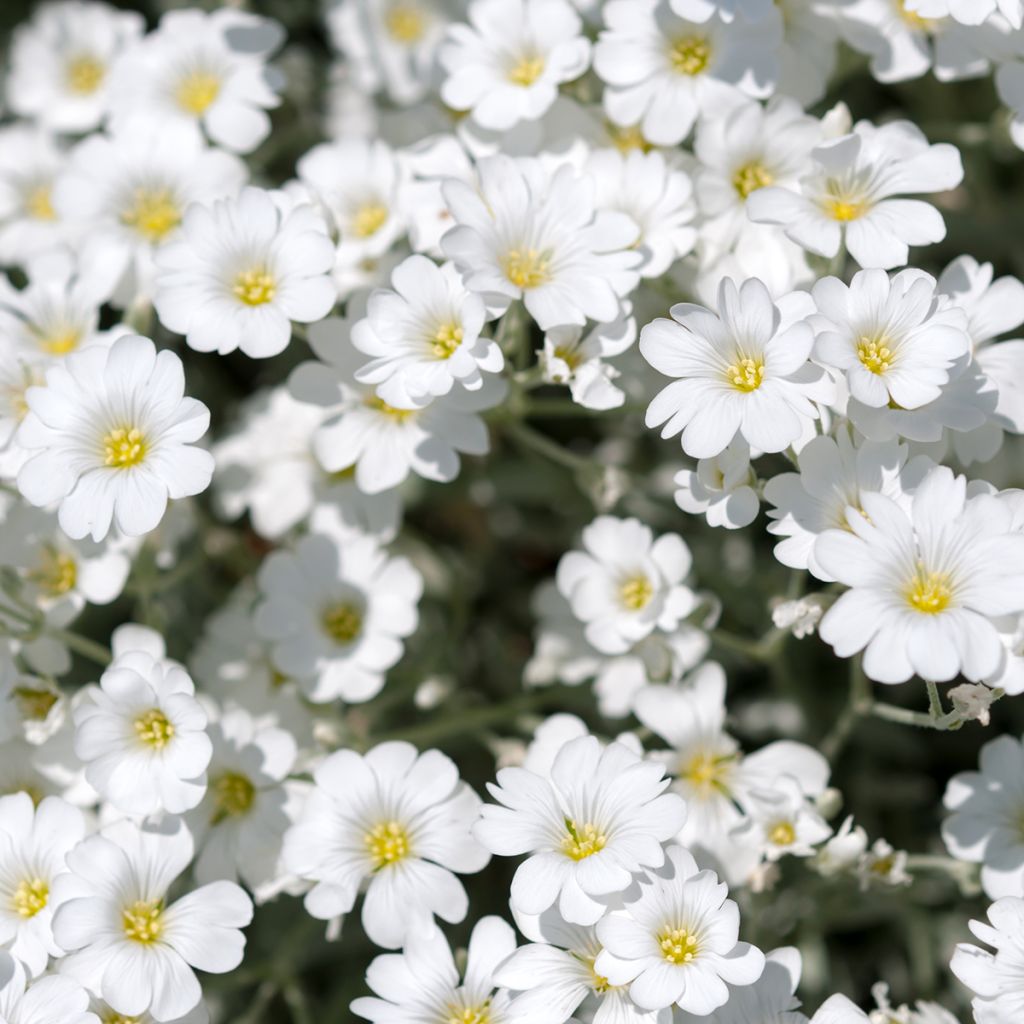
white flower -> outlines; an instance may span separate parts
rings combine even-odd
[[[514,300],[520,299],[542,330],[592,320],[609,323],[619,315],[621,301],[636,285],[641,254],[629,248],[638,238],[638,226],[628,215],[614,211],[596,209],[593,179],[578,174],[566,163],[550,174],[537,159],[514,159],[500,154],[479,163],[479,188],[454,179],[445,182],[444,195],[456,225],[442,238],[442,248],[464,274],[466,287],[482,295],[492,315],[503,313]]]
[[[185,214],[180,232],[157,252],[155,307],[163,325],[185,336],[190,347],[199,351],[225,354],[237,348],[258,359],[280,354],[291,338],[291,321],[307,323],[322,319],[332,310],[337,292],[330,276],[335,252],[320,214],[309,204],[292,205],[285,195],[248,187],[238,197],[218,200],[210,208],[194,203]]]
[[[851,508],[847,511],[848,530],[828,530],[815,543],[814,556],[828,574],[850,587],[822,619],[820,634],[842,658],[864,650],[864,672],[873,680],[888,683],[903,682],[915,673],[927,680],[948,681],[959,673],[976,682],[996,672],[1005,654],[992,617],[1024,610],[1024,533],[1011,533],[1012,515],[1006,504],[987,494],[966,500],[966,481],[943,466],[932,470],[915,491],[909,513],[882,494],[862,493],[863,513]]]
[[[494,972],[515,948],[515,936],[511,927],[498,916],[486,916],[477,921],[471,934],[462,978],[448,943],[441,931],[434,927],[410,933],[401,955],[387,955],[376,958],[367,969],[366,983],[378,998],[364,997],[352,1001],[351,1009],[356,1015],[381,1024],[418,1021],[486,1022],[490,1024],[510,1024],[508,1013],[509,996],[505,990],[495,990]]]
[[[815,847],[828,839],[833,832],[807,799],[799,782],[791,776],[782,776],[774,780],[771,790],[750,790],[743,803],[748,817],[736,830],[736,838],[741,844],[754,843],[765,857],[770,863],[786,855],[810,858],[815,852]]]
[[[1024,902],[1019,896],[1006,896],[993,903],[986,912],[990,923],[974,920],[969,922],[970,929],[980,941],[996,949],[994,954],[973,944],[961,943],[957,947],[950,964],[951,970],[962,983],[974,993],[972,1008],[976,1024],[1009,1024],[1020,1019],[1024,1009]]]
[[[699,871],[691,855],[677,845],[668,848],[665,868],[640,880],[637,894],[627,898],[623,909],[612,912],[597,924],[597,934],[605,949],[595,961],[595,971],[614,985],[629,984],[629,995],[640,1007],[653,1010],[674,1005],[689,1013],[708,1014],[727,1002],[730,985],[748,985],[760,978],[766,962],[762,951],[738,940],[739,911],[734,901],[727,899],[727,888],[712,871]]]
[[[815,593],[798,599],[781,601],[772,608],[772,621],[777,628],[790,631],[795,638],[800,639],[813,634],[829,603],[827,598]]]
[[[69,156],[67,165],[54,183],[52,205],[59,216],[84,234],[80,255],[82,266],[105,265],[121,284],[114,300],[125,307],[138,297],[151,296],[154,270],[151,258],[156,247],[179,229],[187,206],[193,201],[205,202],[238,192],[246,179],[246,169],[237,157],[205,146],[197,135],[183,127],[135,125],[116,135],[94,134],[78,144]]]
[[[643,868],[662,866],[665,856],[662,844],[677,833],[685,818],[686,808],[680,797],[662,792],[669,785],[661,766],[644,761],[620,742],[603,748],[594,736],[582,736],[564,745],[555,758],[549,779],[515,766],[500,770],[489,792],[501,805],[485,805],[473,833],[492,853],[504,856],[531,854],[516,870],[509,897],[516,910],[529,914],[541,913],[557,902],[561,915],[572,923],[593,924],[606,912],[606,899],[625,890]]]
[[[592,153],[583,165],[596,184],[595,201],[596,207],[626,213],[640,227],[640,236],[634,244],[644,257],[638,272],[645,278],[657,278],[664,274],[675,261],[685,256],[694,248],[698,234],[692,223],[696,214],[692,184],[688,175],[668,162],[662,153],[655,151],[647,153],[635,148],[625,153],[615,149],[601,149]]]
[[[38,7],[31,21],[19,26],[15,33],[5,91],[10,108],[19,115],[36,119],[50,129],[63,132],[85,132],[97,127],[106,111],[109,99],[110,71],[119,55],[137,44],[145,28],[144,18],[139,12],[118,10],[108,4],[86,0],[67,0]]]
[[[134,1016],[149,1011],[157,1021],[171,1021],[188,1013],[200,1002],[201,988],[192,968],[212,973],[228,973],[241,963],[245,941],[240,929],[252,920],[252,903],[243,890],[232,882],[221,881],[202,886],[168,904],[167,891],[192,859],[193,845],[189,832],[179,824],[174,830],[145,831],[124,820],[81,842],[66,858],[71,874],[65,881],[72,897],[60,906],[54,921],[54,933],[61,945],[71,951],[61,962],[61,971],[81,982],[121,1015]]]
[[[795,994],[802,972],[802,958],[797,948],[789,946],[776,949],[766,954],[764,971],[755,983],[730,988],[728,1001],[713,1014],[714,1024],[750,1024],[755,1021],[764,1024],[807,1024],[807,1017],[797,1009],[800,1003]],[[678,1012],[673,1016],[677,1024],[707,1024],[708,1017]]]
[[[815,284],[812,293],[819,314],[813,320],[816,336],[815,359],[844,373],[852,398],[874,408],[891,404],[912,410],[936,399],[950,378],[950,367],[970,353],[971,345],[965,312],[936,295],[936,280],[922,271],[907,269],[890,278],[882,269],[868,269],[855,274],[849,286],[837,277],[825,277]]]
[[[382,689],[386,671],[402,657],[404,639],[415,630],[418,620],[417,604],[424,581],[407,558],[389,558],[372,536],[352,536],[343,540],[324,535],[307,535],[299,540],[293,552],[277,551],[264,560],[258,578],[264,599],[255,612],[255,625],[272,641],[271,656],[277,668],[296,680],[310,699],[321,703],[341,698],[348,702],[366,701]]]
[[[567,385],[574,402],[584,408],[602,410],[621,407],[625,400],[625,393],[612,382],[621,375],[619,370],[605,362],[605,358],[621,354],[635,342],[637,334],[636,322],[627,303],[621,316],[609,323],[593,325],[588,332],[580,325],[556,326],[545,332],[543,349],[536,352],[546,382]]]
[[[860,862],[868,847],[868,835],[861,825],[854,826],[853,815],[846,817],[840,827],[829,840],[818,849],[812,862],[816,870],[826,877],[830,877],[855,869]]]
[[[798,473],[781,473],[769,480],[764,489],[765,500],[770,503],[768,533],[784,538],[774,548],[775,557],[789,568],[808,569],[819,579],[832,583],[832,578],[815,557],[815,541],[827,529],[849,529],[847,510],[863,508],[863,495],[880,493],[901,504],[905,495],[933,464],[925,455],[909,461],[908,448],[894,440],[883,442],[862,441],[857,446],[848,430],[840,428],[834,439],[827,436],[816,437],[802,448],[797,458]]]
[[[420,753],[406,742],[385,742],[362,755],[343,749],[328,756],[314,771],[315,790],[308,799],[300,821],[286,833],[284,852],[286,868],[315,884],[305,898],[305,907],[313,917],[327,920],[351,911],[361,887],[366,884],[361,920],[371,941],[386,948],[399,948],[407,938],[423,931],[435,914],[451,924],[463,920],[467,910],[467,895],[456,875],[477,872],[487,864],[490,855],[474,839],[469,830],[479,814],[481,800],[459,777],[455,764],[436,749]]]
[[[423,255],[412,255],[396,267],[391,276],[392,289],[377,290],[368,297],[366,317],[352,327],[352,344],[361,352],[374,358],[355,373],[358,382],[375,385],[378,396],[389,406],[400,409],[424,408],[436,397],[448,394],[456,384],[474,392],[483,386],[481,372],[498,373],[505,363],[498,345],[480,334],[486,315],[481,297],[466,290],[452,263],[440,267]]]
[[[828,998],[821,1006],[811,1019],[811,1024],[869,1024],[869,1017],[844,995],[837,994]]]
[[[342,298],[375,279],[376,265],[406,230],[405,193],[408,175],[395,154],[385,142],[348,138],[338,142],[316,146],[300,158],[297,164],[298,178],[324,207],[338,236],[335,275]]]
[[[1024,796],[1019,781],[1024,770],[1024,743],[1005,734],[985,744],[981,749],[979,771],[956,774],[948,783],[943,801],[945,808],[952,813],[943,821],[942,836],[949,852],[958,859],[981,864],[981,885],[991,899],[1020,894],[1024,887],[1024,835],[1020,829],[1024,817]]]
[[[563,556],[557,570],[558,587],[578,618],[585,623],[587,640],[599,651],[606,654],[624,653],[654,630],[671,631],[696,607],[697,598],[684,582],[692,564],[692,557],[686,543],[677,534],[665,534],[655,540],[650,529],[637,520],[600,516],[584,529],[582,537],[584,551],[572,551]]]
[[[69,978],[52,974],[26,986],[26,974],[22,964],[8,953],[0,951],[0,1018],[7,1024],[101,1024],[100,1019],[89,1011],[89,995],[77,982]]]
[[[780,26],[776,20],[753,24],[738,19],[727,23],[719,14],[696,22],[673,13],[667,0],[609,0],[603,11],[606,28],[601,32],[594,53],[594,70],[605,84],[604,107],[611,120],[622,127],[639,124],[645,138],[656,145],[673,146],[685,140],[700,113],[725,109],[744,94],[762,99],[770,94],[778,75],[776,51],[780,41]]]
[[[117,656],[100,678],[99,686],[88,688],[74,710],[76,755],[86,764],[86,778],[116,809],[127,815],[144,816],[166,811],[176,815],[197,805],[206,793],[206,770],[211,754],[211,743],[205,732],[208,717],[194,696],[194,683],[181,666],[141,650],[128,650]]]
[[[439,60],[447,75],[440,87],[440,99],[452,109],[466,112],[485,129],[504,131],[523,121],[536,121],[548,110],[558,95],[558,86],[581,76],[590,62],[590,43],[582,33],[582,21],[567,0],[471,0],[467,14],[469,25],[458,23],[448,26],[446,42],[440,47]]]
[[[703,514],[710,526],[736,530],[747,526],[756,519],[759,509],[756,474],[751,466],[751,452],[748,444],[740,437],[735,439],[719,454],[712,458],[699,460],[696,470],[681,470],[673,479],[678,488],[674,495],[675,502],[683,511],[693,514]]]
[[[834,388],[819,367],[809,362],[814,334],[804,318],[809,311],[805,296],[794,293],[775,304],[763,283],[753,278],[740,285],[726,278],[719,289],[717,314],[701,306],[683,303],[671,307],[672,320],[659,318],[641,329],[640,352],[658,372],[680,379],[664,388],[652,401],[645,416],[648,427],[661,427],[661,436],[667,438],[680,433],[683,450],[694,458],[709,458],[720,454],[739,435],[752,447],[767,452],[780,452],[797,440],[819,413],[814,402],[830,400]]]
[[[884,839],[880,838],[875,841],[867,852],[861,855],[857,868],[861,891],[867,891],[871,886],[880,884],[884,886],[899,887],[911,884],[913,879],[906,869],[908,854],[904,851],[896,850]]]
[[[54,940],[52,930],[53,915],[60,903],[59,880],[66,871],[65,856],[85,835],[85,824],[81,811],[55,796],[46,797],[35,808],[29,794],[22,792],[0,798],[0,948],[6,949],[24,964],[30,975],[37,976],[45,970],[50,956],[59,957],[65,952]]]
[[[488,430],[478,413],[498,405],[506,395],[505,381],[489,374],[475,392],[456,387],[422,409],[397,409],[382,400],[371,386],[359,384],[355,376],[364,359],[351,345],[349,335],[359,317],[352,313],[347,320],[332,318],[313,325],[309,332],[310,345],[320,361],[301,364],[291,376],[290,388],[296,399],[327,407],[329,414],[314,434],[313,446],[318,462],[328,474],[352,470],[357,487],[366,494],[378,494],[402,483],[411,472],[426,479],[448,482],[456,478],[460,468],[460,454],[484,455],[489,449]]]
[[[120,338],[110,349],[92,348],[72,355],[47,371],[45,387],[32,387],[25,393],[29,411],[18,430],[17,440],[31,455],[18,474],[18,489],[33,504],[43,506],[57,502],[60,527],[75,540],[90,535],[97,542],[107,535],[113,521],[125,535],[137,536],[153,530],[164,515],[167,501],[197,494],[208,486],[213,470],[213,457],[191,444],[206,432],[210,412],[200,401],[185,397],[182,360],[169,350],[158,353],[150,339],[132,335]]]
[[[1024,20],[1024,3],[1020,0],[907,0],[906,7],[908,12],[919,15],[923,18],[940,18],[948,15],[966,25],[981,25],[997,11],[1010,22],[1014,29],[1020,29]]]
[[[277,106],[280,78],[265,67],[266,58],[280,45],[284,34],[277,22],[225,6],[210,13],[197,10],[177,10],[164,13],[156,30],[148,34],[140,45],[133,47],[115,66],[110,85],[111,120],[116,131],[148,118],[168,127],[201,125],[212,142],[234,152],[249,153],[270,133],[270,119],[266,110]]]
[[[42,678],[28,674],[22,674],[12,669],[0,670],[0,741],[5,741],[13,737],[24,739],[32,745],[39,746],[61,731],[67,720],[68,701],[54,683]],[[22,652],[23,659],[30,661],[29,657]]]
[[[848,134],[822,144],[812,151],[815,168],[800,180],[800,190],[771,186],[757,190],[748,198],[747,209],[752,221],[780,225],[790,239],[812,252],[830,258],[835,256],[843,245],[862,267],[892,268],[907,263],[909,246],[934,243],[946,237],[942,215],[932,206],[920,200],[893,198],[909,194],[946,191],[957,186],[964,176],[959,152],[949,144],[930,145],[917,127],[906,121],[894,121],[878,127],[862,121]]]

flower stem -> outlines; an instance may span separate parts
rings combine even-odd
[[[108,666],[112,660],[111,651],[105,646],[71,631],[61,630],[49,630],[48,635],[62,643],[79,655],[101,666]]]

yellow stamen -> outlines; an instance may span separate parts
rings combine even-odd
[[[551,253],[530,248],[525,250],[513,249],[508,251],[504,263],[505,274],[513,284],[522,289],[536,288],[550,280],[550,265]]]
[[[134,720],[134,728],[141,743],[155,750],[162,750],[171,740],[175,734],[175,727],[161,710],[154,708],[145,712]]]
[[[182,213],[172,191],[166,187],[139,187],[134,190],[131,202],[121,211],[120,220],[126,226],[134,229],[148,241],[156,243],[160,241],[181,223]]]
[[[104,65],[91,55],[83,54],[71,59],[68,63],[65,70],[65,79],[68,90],[73,93],[82,96],[90,95],[98,89],[103,81],[106,71]]]
[[[764,374],[764,364],[760,358],[740,358],[734,363],[729,365],[725,370],[726,379],[735,389],[748,393],[758,389],[762,385]]]
[[[673,964],[690,963],[698,953],[698,943],[697,936],[685,928],[667,928],[656,936],[665,960]]]
[[[24,194],[24,209],[28,215],[38,220],[51,221],[56,220],[56,213],[52,203],[52,188],[50,183],[39,183],[29,188]]]
[[[409,3],[400,3],[393,6],[384,17],[384,24],[388,33],[396,42],[409,46],[414,45],[422,39],[426,30],[426,19],[422,10],[416,5]]]
[[[770,842],[778,846],[788,846],[793,844],[796,838],[796,832],[792,822],[784,821],[776,824],[768,831],[768,838]]]
[[[448,359],[456,351],[463,341],[463,330],[461,326],[453,322],[449,322],[438,327],[431,340],[431,350],[434,356],[440,359]]]
[[[908,584],[905,592],[908,603],[917,611],[927,614],[938,614],[950,606],[952,598],[951,580],[949,574],[940,572],[926,572],[923,566],[919,565],[914,576]]]
[[[490,1008],[490,999],[477,1006],[466,1007],[460,1006],[449,1006],[448,1011],[448,1016],[445,1024],[490,1024],[491,1019]]]
[[[351,230],[356,237],[365,239],[375,234],[388,219],[389,212],[387,207],[377,202],[367,202],[356,210],[351,220]]]
[[[20,686],[13,689],[13,695],[16,701],[19,711],[24,719],[35,721],[45,721],[50,711],[59,699],[58,695],[50,690]]]
[[[49,544],[43,551],[40,564],[28,573],[28,579],[33,583],[48,597],[59,597],[73,589],[77,581],[77,564],[74,558]]]
[[[138,465],[144,460],[147,450],[147,445],[142,433],[136,428],[117,428],[109,432],[102,440],[106,466],[119,469],[130,468]]]
[[[887,339],[883,336],[875,338],[862,337],[858,342],[856,351],[859,359],[863,366],[872,373],[878,375],[882,374],[889,370],[893,361],[893,352],[885,343]]]
[[[195,70],[190,72],[181,79],[175,91],[175,98],[179,106],[190,115],[201,116],[213,104],[220,92],[221,84],[220,77],[206,70]]]
[[[163,910],[162,900],[147,901],[138,900],[122,910],[122,925],[125,936],[129,939],[147,945],[159,940],[163,930],[162,914]]]
[[[939,19],[934,19],[923,17],[917,13],[907,9],[906,0],[895,0],[898,13],[902,20],[910,27],[924,31],[931,31],[935,29]]]
[[[229,817],[237,817],[246,814],[251,808],[255,798],[256,789],[249,778],[239,773],[229,771],[220,776],[212,783],[211,788],[214,797],[215,807],[211,823],[216,824]]]
[[[241,272],[237,276],[231,292],[243,303],[250,306],[258,306],[272,301],[276,292],[276,284],[274,278],[262,268],[255,268]]]
[[[330,607],[323,612],[322,622],[324,630],[335,643],[343,645],[351,643],[359,634],[362,627],[363,616],[361,610],[351,603],[343,602]]]
[[[824,204],[824,209],[834,220],[845,223],[858,219],[866,213],[869,208],[869,204],[861,200],[855,200],[838,197],[833,197],[826,200]]]
[[[610,122],[606,122],[605,128],[612,144],[620,152],[624,154],[634,150],[639,150],[646,153],[651,151],[653,147],[646,139],[639,125],[621,127]]]
[[[734,759],[731,755],[716,755],[709,751],[700,751],[694,755],[684,764],[679,772],[679,777],[699,789],[707,796],[713,788],[727,795],[729,791],[724,783]]]
[[[36,877],[20,881],[14,892],[12,899],[12,908],[20,917],[28,919],[33,917],[46,907],[48,901],[49,891],[48,883],[42,878]]]
[[[674,69],[681,74],[692,76],[698,75],[706,69],[711,59],[711,50],[708,40],[699,36],[682,36],[674,41],[669,52],[669,59]]]
[[[545,60],[539,56],[524,55],[514,66],[509,69],[507,76],[512,83],[523,87],[527,87],[535,83],[543,73],[545,66]]]
[[[645,607],[653,597],[654,588],[648,577],[643,574],[639,574],[626,580],[620,585],[619,594],[622,605],[630,610],[637,611]]]
[[[376,825],[365,834],[364,841],[376,871],[402,860],[410,854],[410,839],[407,831],[398,821],[390,820]]]
[[[761,162],[754,160],[737,169],[733,175],[732,182],[737,193],[744,199],[757,190],[772,185],[775,179],[773,175]]]
[[[372,397],[367,400],[366,404],[371,408],[390,417],[400,423],[404,422],[415,415],[416,410],[399,409],[388,404],[382,400],[376,397]]]
[[[564,823],[568,835],[561,840],[561,851],[576,862],[600,852],[605,846],[607,842],[607,836],[600,827],[589,822],[579,827],[573,819],[565,818]]]

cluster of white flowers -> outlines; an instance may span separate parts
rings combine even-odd
[[[973,187],[957,147],[898,117],[858,120],[836,93],[838,67],[861,67],[880,84],[991,78],[1006,116],[992,127],[1024,150],[1024,2],[1002,0],[331,0],[318,23],[332,60],[320,122],[310,130],[311,60],[275,20],[233,4],[208,12],[168,3],[156,23],[98,0],[47,0],[13,33],[5,72],[0,167],[0,1021],[6,1024],[256,1024],[279,993],[298,1024],[314,1019],[293,974],[256,979],[257,1000],[234,1018],[229,988],[204,993],[195,971],[224,975],[242,964],[247,927],[273,904],[336,939],[345,931],[379,948],[351,1013],[388,1024],[957,1024],[938,1003],[893,1007],[883,983],[869,1012],[837,992],[806,1016],[796,995],[808,949],[781,944],[814,895],[762,920],[755,898],[772,892],[898,895],[934,866],[993,901],[975,937],[945,960],[971,994],[976,1024],[1024,1021],[1024,742],[1003,734],[982,748],[980,769],[949,780],[941,835],[950,855],[915,856],[863,828],[871,810],[832,787],[832,764],[864,716],[944,731],[991,721],[995,701],[1024,693],[1024,490],[1024,339],[1024,283],[969,255],[929,259]],[[587,512],[551,507],[543,474],[523,487],[554,525],[532,574],[534,645],[472,633],[479,595],[449,570],[521,529],[515,508],[481,526],[519,452],[570,481]],[[814,728],[811,709],[750,701],[730,658],[790,671],[774,656],[795,637],[823,665],[848,660],[852,694],[839,721]],[[793,579],[761,600],[762,637],[737,636],[716,588],[729,575],[752,581],[755,541]],[[455,734],[484,740],[486,777],[436,747]],[[927,712],[877,700],[877,687],[914,680]],[[472,876],[485,870],[504,917],[471,907]],[[547,415],[592,428],[583,439],[543,429]],[[432,497],[459,478],[459,503],[432,515]],[[464,958],[439,924],[473,926]],[[515,693],[483,677],[512,665]]]

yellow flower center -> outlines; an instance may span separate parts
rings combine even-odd
[[[44,721],[59,698],[57,694],[47,689],[39,689],[23,686],[13,688],[13,694],[19,710],[24,719],[36,721]]]
[[[681,768],[678,777],[707,794],[713,789],[729,794],[724,780],[734,759],[731,755],[718,756],[709,751],[700,751],[689,759]]]
[[[870,209],[870,203],[863,198],[856,195],[848,194],[842,186],[835,182],[829,182],[826,188],[827,195],[821,204],[827,215],[838,222],[847,223],[858,219]]]
[[[90,55],[85,54],[72,58],[67,65],[65,71],[65,81],[69,91],[80,96],[90,95],[98,89],[105,76],[105,67],[100,61]]]
[[[857,344],[857,355],[863,366],[872,373],[878,375],[882,374],[889,370],[893,361],[893,352],[885,343],[887,339],[883,336],[876,338],[862,337]]]
[[[643,609],[652,599],[654,592],[654,588],[647,575],[639,574],[626,580],[620,585],[619,594],[622,605],[629,610],[636,611]]]
[[[774,181],[774,176],[763,164],[755,160],[744,165],[735,171],[732,180],[733,186],[741,198],[745,199],[754,192],[764,187],[770,186]]]
[[[770,842],[778,846],[788,846],[794,843],[796,836],[796,832],[792,823],[787,821],[783,821],[775,824],[768,832],[768,838]]]
[[[564,823],[568,835],[561,840],[561,851],[567,856],[576,861],[580,861],[601,851],[607,843],[607,836],[600,827],[588,822],[580,827],[573,819],[565,818]]]
[[[141,743],[155,750],[162,750],[171,740],[175,734],[175,727],[160,709],[154,708],[145,712],[134,720],[134,726],[137,736]]]
[[[692,35],[679,37],[673,43],[669,52],[669,59],[673,67],[678,73],[693,76],[698,75],[706,69],[711,59],[711,49],[707,38]]]
[[[12,899],[12,909],[22,918],[29,919],[33,917],[46,907],[49,894],[49,885],[43,878],[34,877],[20,881],[14,892]]]
[[[490,999],[479,1005],[467,1007],[454,1005],[448,1008],[448,1016],[445,1024],[487,1024],[491,1021],[490,1006]]]
[[[415,416],[416,410],[399,409],[388,404],[375,396],[368,399],[366,403],[369,407],[401,423]]]
[[[431,339],[431,350],[434,356],[440,359],[448,359],[456,351],[463,341],[463,328],[452,321],[440,326]]]
[[[111,431],[103,438],[104,460],[106,466],[121,469],[130,468],[138,465],[144,460],[147,450],[147,445],[142,433],[136,428],[117,428]]]
[[[122,925],[125,936],[129,939],[144,944],[151,944],[159,939],[163,929],[162,915],[163,911],[163,904],[161,900],[146,901],[138,900],[122,910]]]
[[[410,842],[407,830],[396,820],[378,823],[364,835],[364,841],[375,871],[397,862],[408,856],[410,851]]]
[[[42,350],[48,354],[55,356],[63,356],[75,350],[81,341],[81,331],[69,325],[60,325],[47,332],[35,332],[37,343]]]
[[[688,963],[694,959],[698,952],[698,943],[697,936],[685,928],[666,928],[656,936],[658,942],[665,960],[672,964],[681,964]]]
[[[646,139],[639,125],[622,127],[606,121],[605,129],[613,146],[622,153],[627,153],[634,150],[639,150],[646,153],[652,150],[653,146]]]
[[[731,386],[740,391],[748,393],[756,390],[762,385],[764,374],[764,364],[760,358],[740,358],[734,363],[729,365],[725,370],[726,379]]]
[[[179,106],[189,114],[200,116],[211,106],[220,92],[221,82],[218,76],[209,71],[197,69],[185,75],[179,82],[175,91],[175,98]]]
[[[507,277],[513,284],[522,289],[536,288],[550,280],[550,252],[530,248],[521,250],[517,249],[509,250],[504,261],[504,267]]]
[[[928,614],[939,614],[951,605],[952,599],[951,579],[947,573],[937,572],[927,572],[920,565],[908,585],[905,592],[908,603],[917,611]]]
[[[358,207],[351,219],[351,230],[356,237],[364,239],[374,235],[388,219],[389,212],[386,206],[378,202],[370,201]]]
[[[592,987],[595,993],[602,995],[617,987],[611,985],[607,977],[598,973],[595,968],[595,962],[596,958],[589,957],[584,960],[590,974]]]
[[[410,46],[420,41],[425,34],[427,22],[423,11],[417,6],[413,4],[400,3],[392,7],[384,17],[384,24],[388,33],[396,42]]]
[[[272,301],[276,292],[275,279],[262,268],[255,268],[241,272],[237,276],[231,292],[243,303],[250,306],[258,306]]]
[[[255,798],[255,787],[248,777],[236,772],[225,772],[212,783],[211,788],[214,798],[215,808],[212,818],[212,823],[216,824],[229,817],[242,816],[250,810]]]
[[[511,83],[524,87],[534,84],[543,73],[546,64],[542,57],[534,55],[523,55],[516,64],[509,69],[507,76]]]
[[[363,619],[361,610],[351,603],[343,602],[330,607],[323,612],[322,622],[324,630],[334,642],[343,645],[351,643],[360,633]]]
[[[932,19],[923,17],[917,13],[907,9],[906,0],[895,0],[896,7],[900,17],[910,27],[925,31],[931,31],[937,26],[937,19]]]
[[[139,187],[134,190],[130,203],[121,211],[120,218],[122,224],[135,230],[148,241],[155,243],[160,241],[181,224],[182,212],[170,188],[164,187]]]
[[[575,371],[582,362],[582,353],[577,349],[564,346],[555,346],[553,353],[554,357],[564,362],[571,371]]]
[[[139,1024],[141,1017],[125,1016],[120,1014],[112,1010],[100,1017],[102,1024]]]
[[[77,581],[77,564],[74,558],[50,545],[43,550],[40,564],[28,573],[28,577],[47,597],[58,597],[73,589]]]
[[[23,201],[25,212],[30,216],[38,220],[51,221],[56,220],[56,213],[52,204],[52,188],[49,182],[34,185],[25,192]]]

